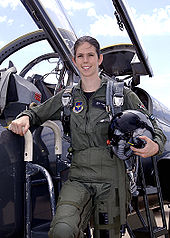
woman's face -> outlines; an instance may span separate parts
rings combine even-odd
[[[98,57],[95,47],[87,42],[85,42],[78,46],[75,57],[73,60],[73,61],[80,73],[81,77],[86,77],[84,78],[90,77],[88,78],[95,76],[97,77],[98,75],[98,66],[102,63],[103,57],[101,54],[99,58]]]

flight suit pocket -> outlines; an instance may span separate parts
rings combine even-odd
[[[101,121],[97,121],[94,127],[94,131],[93,134],[94,138],[94,142],[96,145],[97,146],[105,146],[107,145],[108,135],[108,131],[110,122],[108,118],[106,118],[104,119],[99,120]]]

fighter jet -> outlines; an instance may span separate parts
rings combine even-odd
[[[47,8],[43,0],[21,0],[26,13],[30,15],[39,29],[19,37],[0,49],[0,65],[9,58],[9,65],[5,68],[0,68],[0,162],[0,237],[19,238],[25,237],[30,238],[39,237],[44,238],[48,237],[49,224],[55,212],[55,204],[62,182],[66,180],[70,164],[71,152],[67,151],[70,142],[67,133],[63,132],[61,122],[55,121],[56,126],[49,124],[36,128],[32,128],[29,138],[30,147],[26,148],[26,139],[14,134],[8,130],[8,125],[24,109],[41,103],[54,95],[62,89],[77,83],[79,79],[79,73],[72,61],[74,43],[78,37],[64,9],[60,0],[50,0],[58,11],[54,12]],[[159,125],[167,137],[167,141],[164,152],[161,156],[157,156],[154,161],[151,157],[141,161],[138,171],[140,175],[137,184],[139,194],[132,202],[136,205],[131,206],[131,215],[129,211],[127,226],[123,232],[127,231],[130,237],[143,237],[140,235],[149,234],[151,238],[163,235],[167,238],[168,230],[165,218],[164,204],[170,204],[170,180],[169,176],[170,154],[170,135],[169,131],[170,123],[170,111],[140,87],[141,76],[153,76],[151,65],[139,38],[124,0],[111,0],[112,6],[119,29],[127,31],[131,43],[117,44],[106,46],[101,49],[104,59],[100,68],[101,72],[111,78],[115,77],[123,82],[137,94],[150,113],[154,115]],[[19,73],[10,57],[15,53],[28,46],[45,41],[49,46],[50,52],[33,58]],[[160,210],[163,224],[160,228],[156,226],[153,214],[155,208]],[[135,228],[131,226],[131,218],[135,215],[141,224]],[[50,70],[43,75],[41,69],[38,73],[35,67],[42,63],[43,67]],[[92,229],[88,228],[85,232],[85,237],[92,237]],[[61,137],[59,142],[56,138],[56,135]],[[59,147],[59,150],[54,151],[54,147]],[[57,131],[61,129],[62,135]]]

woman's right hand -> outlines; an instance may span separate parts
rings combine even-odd
[[[22,136],[28,131],[29,127],[30,127],[29,116],[25,115],[21,117],[12,121],[8,128],[10,130],[13,132]]]

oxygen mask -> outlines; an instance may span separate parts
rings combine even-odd
[[[146,141],[140,138],[140,136],[146,136],[152,139],[154,135],[154,132],[152,124],[145,114],[141,113],[140,111],[134,110],[126,110],[122,112],[117,114],[113,117],[113,118],[109,127],[109,129],[108,133],[110,145],[111,145],[114,153],[121,159],[125,160],[129,158],[133,153],[129,146],[133,146],[137,148],[144,148],[146,144]]]

